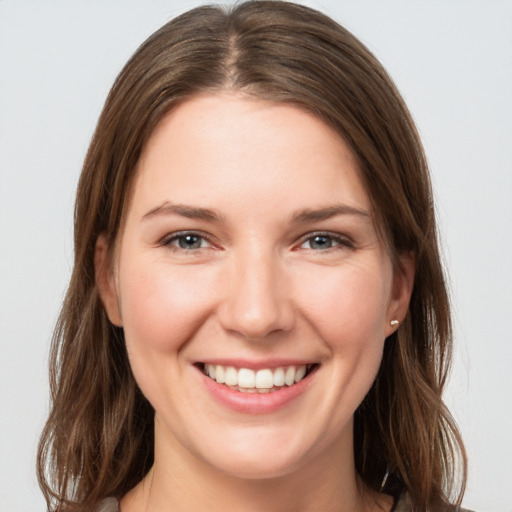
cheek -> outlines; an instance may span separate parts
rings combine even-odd
[[[325,282],[322,288],[316,286],[310,288],[309,300],[303,299],[304,316],[316,332],[329,352],[329,356],[325,363],[325,369],[332,390],[322,401],[317,410],[319,417],[330,417],[330,429],[325,432],[325,439],[334,439],[349,421],[371,387],[380,367],[385,339],[385,330],[387,309],[391,280],[384,269],[373,271],[367,268],[357,266],[351,268],[335,269],[321,281],[317,279],[311,282]]]
[[[391,279],[386,268],[370,268],[363,266],[348,266],[341,268],[334,268],[320,276],[316,276],[310,273],[310,284],[307,288],[308,294],[302,293],[305,315],[333,349],[344,351],[353,349],[359,350],[372,345],[381,346],[385,338],[386,318],[389,299]]]
[[[121,300],[121,311],[127,344],[130,349],[139,345],[145,350],[153,350],[159,352],[176,351],[183,345],[208,314],[213,295],[213,287],[208,276],[197,267],[172,269],[163,262],[140,264],[131,264],[127,263],[123,271],[119,285]]]

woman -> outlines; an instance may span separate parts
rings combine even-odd
[[[196,8],[165,25],[141,46],[120,74],[108,98],[86,158],[77,193],[75,220],[75,266],[55,336],[51,362],[52,410],[40,443],[38,474],[51,510],[216,510],[449,510],[455,510],[463,495],[466,456],[459,433],[441,398],[450,360],[451,338],[449,307],[439,254],[428,172],[418,135],[405,105],[381,65],[350,33],[322,14],[292,3],[246,2],[226,11],[217,7]]]

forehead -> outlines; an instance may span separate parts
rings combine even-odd
[[[328,125],[307,112],[295,106],[251,99],[237,94],[221,94],[195,97],[181,104],[164,117],[151,136],[140,159],[132,193],[132,210],[146,210],[163,201],[176,201],[216,208],[219,202],[227,210],[238,205],[256,213],[264,211],[282,211],[286,208],[314,207],[336,202],[370,210],[368,196],[360,179],[357,160],[353,152],[340,136]]]

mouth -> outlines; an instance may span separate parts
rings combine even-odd
[[[295,365],[281,366],[274,368],[261,368],[257,370],[241,367],[240,368],[218,364],[199,363],[198,366],[205,375],[215,382],[233,390],[245,393],[256,393],[260,394],[273,393],[293,386],[304,380],[318,368],[318,363]]]

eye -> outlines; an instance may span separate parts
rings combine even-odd
[[[343,237],[331,234],[325,233],[318,233],[311,235],[304,239],[299,248],[314,250],[315,251],[324,251],[342,246],[352,248],[353,244],[347,239]]]
[[[211,246],[210,242],[206,238],[200,234],[193,232],[184,232],[175,234],[162,241],[162,246],[170,246],[173,248],[180,249],[186,251],[193,251]]]

